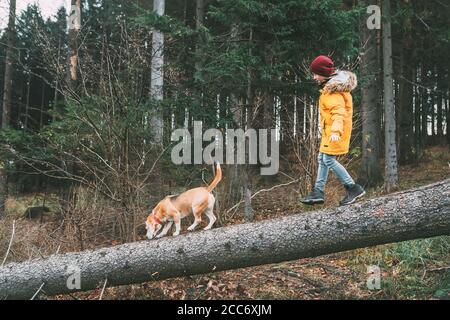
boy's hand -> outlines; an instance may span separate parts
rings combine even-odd
[[[341,139],[339,135],[335,134],[331,134],[330,139],[331,142],[339,141]]]

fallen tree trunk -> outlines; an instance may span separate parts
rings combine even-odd
[[[30,299],[41,287],[41,292],[50,295],[89,290],[102,286],[106,280],[107,286],[122,285],[181,276],[208,273],[217,271],[279,262],[311,257],[358,248],[413,239],[445,235],[450,235],[450,179],[420,188],[360,202],[349,206],[325,209],[309,213],[303,213],[276,219],[190,233],[176,237],[168,237],[157,240],[136,242],[99,250],[55,255],[48,258],[19,263],[11,263],[0,269],[0,298],[19,299]],[[80,281],[77,286],[77,270],[79,270]]]

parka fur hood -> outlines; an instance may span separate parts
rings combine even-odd
[[[331,77],[327,82],[322,89],[324,93],[346,92],[350,92],[357,87],[357,79],[356,75],[352,72],[348,71],[343,71],[339,70],[336,74]]]

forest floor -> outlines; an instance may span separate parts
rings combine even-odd
[[[103,299],[450,299],[450,236],[402,242],[349,251],[313,258],[194,276],[182,277],[159,281],[108,288],[103,292]],[[84,238],[85,246],[80,247],[76,237],[62,242],[58,234],[77,234],[73,228],[60,229],[60,219],[56,217],[39,221],[26,219],[21,216],[27,207],[41,201],[36,194],[20,197],[10,198],[7,203],[8,214],[0,228],[0,257],[7,247],[11,236],[11,225],[16,222],[16,233],[8,261],[18,261],[47,256],[56,252],[76,251],[119,244],[110,239],[108,226],[96,232],[94,239]],[[299,193],[297,184],[279,187],[259,194],[252,199],[252,205],[256,220],[270,219],[324,208],[337,206],[346,191],[331,173],[326,189],[326,203],[318,206],[304,206],[298,202]],[[450,177],[450,154],[446,145],[427,148],[419,164],[399,167],[400,190],[414,188]],[[90,207],[92,200],[88,196],[81,202],[78,214],[84,214],[89,207],[94,214],[87,218],[100,222],[117,214],[105,206],[103,211]],[[368,269],[371,265],[379,266],[381,273],[381,287],[378,291],[367,289]],[[99,299],[101,289],[54,297],[50,299]],[[382,196],[385,192],[381,188],[368,190],[365,199]],[[226,221],[225,225],[243,223],[242,212],[237,210],[235,217]],[[353,177],[357,176],[358,160],[351,160],[347,167]],[[49,197],[47,205],[53,211],[57,212],[57,201]],[[185,230],[190,221],[183,221],[181,230]],[[145,230],[141,230],[142,236],[143,240]]]
[[[109,288],[104,291],[103,299],[450,299],[450,237],[435,237],[437,238],[409,241],[355,250],[313,258],[220,272],[203,275],[183,277],[154,282]],[[327,199],[324,205],[311,208],[298,203],[299,194],[294,185],[278,188],[270,192],[256,196],[252,202],[256,220],[271,218],[328,207],[336,206],[345,193],[336,178],[331,175],[326,192]],[[427,150],[419,166],[403,166],[399,167],[400,190],[412,188],[438,181],[450,177],[450,154],[447,147],[432,147]],[[370,265],[378,265],[381,270],[381,288],[377,290],[368,290],[367,285],[368,274],[366,269]],[[98,299],[101,290],[94,290],[89,292],[56,297],[60,299]],[[370,190],[365,199],[379,196],[384,193],[380,190]],[[352,176],[356,176],[357,162],[348,166]]]

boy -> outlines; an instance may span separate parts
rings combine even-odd
[[[356,75],[348,71],[339,71],[334,68],[334,64],[330,57],[321,55],[312,61],[310,69],[314,75],[314,79],[321,86],[319,102],[322,136],[318,159],[319,165],[315,185],[313,189],[307,196],[300,199],[300,202],[311,205],[324,203],[324,190],[329,171],[331,169],[344,186],[347,192],[346,196],[340,201],[340,205],[347,205],[352,203],[365,194],[364,190],[361,185],[356,184],[344,167],[336,160],[336,156],[348,153],[352,127],[352,114],[353,110],[351,91],[356,87],[357,83]]]

